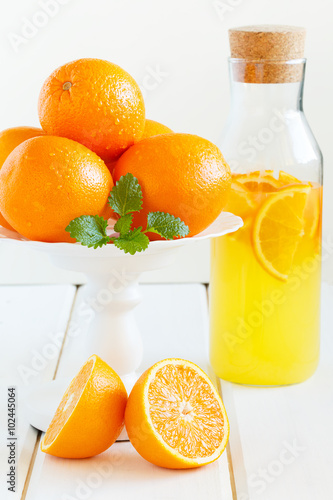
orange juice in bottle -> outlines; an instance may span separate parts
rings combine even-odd
[[[211,254],[210,310],[210,359],[217,376],[233,382],[255,385],[279,385],[300,382],[312,375],[318,363],[319,355],[321,253],[322,159],[320,151],[303,114],[302,95],[305,61],[303,57],[304,29],[278,26],[257,26],[230,30],[232,57],[230,64],[232,99],[231,113],[222,144],[222,150],[233,171],[232,191],[226,210],[242,217],[245,225],[235,233],[213,240]]]

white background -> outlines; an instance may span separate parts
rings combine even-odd
[[[251,24],[289,24],[307,27],[306,55],[308,59],[304,108],[311,126],[324,154],[325,162],[325,186],[324,239],[333,238],[333,174],[332,119],[333,113],[331,95],[333,73],[332,60],[333,38],[332,21],[333,7],[332,0],[163,0],[21,0],[9,1],[1,0],[0,25],[1,74],[0,87],[0,129],[21,125],[38,125],[37,102],[40,87],[47,76],[57,67],[69,61],[83,57],[94,57],[107,59],[118,64],[131,73],[143,89],[146,102],[147,117],[160,121],[177,132],[187,132],[200,135],[218,144],[229,107],[229,91],[227,61],[229,51],[227,31],[229,27]],[[0,283],[77,282],[81,277],[54,269],[43,256],[10,250],[2,243],[0,247]],[[183,251],[174,267],[145,276],[147,281],[209,281],[209,245],[203,242]],[[333,282],[333,256],[324,264],[324,280]],[[47,8],[51,14],[45,14]]]

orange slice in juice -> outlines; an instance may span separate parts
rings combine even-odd
[[[304,214],[305,224],[305,233],[311,238],[315,236],[317,230],[321,212],[321,187],[312,187],[310,192],[308,198]]]
[[[242,173],[232,173],[232,175],[236,180],[237,178],[238,177],[242,177],[250,175],[252,176],[261,177],[264,175],[268,175],[273,176],[274,174],[274,170],[256,170],[258,171],[253,171],[249,173],[244,174]]]
[[[224,209],[225,211],[230,212],[240,217],[245,218],[255,207],[255,203],[252,194],[247,187],[240,183],[236,180],[233,180],[229,197],[228,202]]]
[[[242,174],[238,175],[235,179],[244,186],[251,192],[265,192],[265,193],[277,191],[281,186],[281,184],[279,180],[275,178],[271,174],[272,171],[267,171],[259,172],[261,171],[257,171],[247,174]]]
[[[292,185],[278,191],[265,200],[258,212],[253,225],[253,246],[256,257],[262,266],[273,276],[283,281],[287,280],[289,274],[292,266],[295,253],[300,240],[304,233],[305,223],[304,213],[311,187],[310,185]]]
[[[280,171],[279,174],[279,180],[281,184],[281,185],[285,186],[289,184],[295,184],[302,183],[302,181],[291,175],[290,174],[283,171]]]
[[[279,180],[284,186],[292,184],[303,184],[313,186],[309,194],[304,214],[305,223],[305,227],[304,232],[311,238],[315,236],[320,216],[321,207],[320,202],[320,187],[314,186],[310,183],[305,182],[301,181],[295,177],[283,171],[279,171]]]

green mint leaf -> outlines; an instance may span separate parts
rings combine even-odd
[[[66,228],[66,231],[70,233],[71,237],[75,238],[79,242],[84,246],[97,248],[106,245],[110,240],[106,233],[107,224],[107,220],[101,217],[97,216],[83,215],[72,220]]]
[[[128,214],[123,216],[118,219],[114,227],[114,231],[120,233],[121,237],[122,236],[130,231],[132,223],[133,217],[134,216],[130,213]]]
[[[169,240],[174,238],[178,236],[183,237],[189,234],[189,227],[179,218],[172,215],[168,213],[160,212],[149,212],[147,220],[147,228],[145,232],[153,232],[158,234],[164,238]]]
[[[110,206],[118,215],[123,216],[129,213],[133,212],[140,211],[142,207],[142,191],[139,183],[137,179],[130,173],[128,173],[124,176],[120,177],[111,191],[108,200]]]
[[[114,239],[115,246],[122,250],[126,253],[133,255],[137,252],[140,252],[146,250],[149,244],[149,240],[147,236],[141,232],[143,227],[138,227],[124,235]]]

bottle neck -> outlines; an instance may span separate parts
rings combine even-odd
[[[275,63],[252,63],[251,68],[254,72],[249,73],[247,65],[243,60],[235,59],[230,59],[229,64],[231,91],[231,100],[232,110],[244,110],[244,112],[257,115],[264,111],[266,114],[269,109],[282,111],[303,111],[303,105],[302,101],[303,95],[305,64],[305,60],[292,61]],[[274,78],[277,74],[277,79],[267,77],[271,70],[273,64]]]

